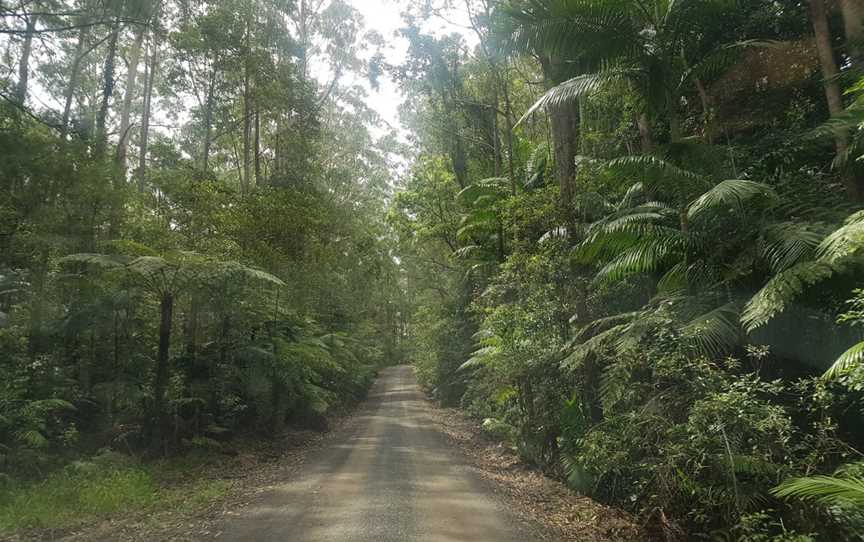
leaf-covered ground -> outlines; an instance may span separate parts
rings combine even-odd
[[[477,422],[468,418],[457,409],[437,408],[433,410],[434,420],[449,439],[468,458],[470,463],[512,510],[527,520],[539,522],[549,530],[549,540],[588,542],[634,541],[647,539],[636,520],[623,512],[600,504],[586,497],[577,495],[559,482],[549,478],[523,462],[513,451],[502,444],[491,440],[483,434]]]

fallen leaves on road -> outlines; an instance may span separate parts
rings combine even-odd
[[[577,495],[561,483],[547,477],[526,465],[513,451],[499,442],[492,441],[482,433],[479,422],[468,418],[456,409],[432,408],[433,420],[441,430],[467,457],[471,465],[481,477],[491,482],[492,489],[504,500],[506,505],[525,520],[538,523],[551,533],[547,535],[550,540],[588,542],[631,542],[645,539],[634,519],[622,511],[602,505],[586,497]]]

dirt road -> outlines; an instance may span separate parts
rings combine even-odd
[[[423,398],[410,367],[401,366],[384,369],[371,391],[368,401],[353,426],[307,462],[301,473],[257,497],[252,503],[228,516],[218,530],[218,540],[240,541],[353,542],[421,541],[438,542],[531,542],[533,529],[521,524],[499,504],[486,484],[476,477],[431,423],[428,404]]]

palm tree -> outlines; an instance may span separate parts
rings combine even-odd
[[[679,330],[698,351],[715,355],[729,351],[744,340],[743,322],[750,331],[753,320],[763,318],[758,308],[774,299],[772,295],[754,291],[752,284],[765,283],[768,289],[775,287],[777,278],[796,273],[810,265],[823,246],[831,243],[824,225],[789,219],[776,206],[777,199],[774,190],[763,183],[737,179],[717,182],[651,155],[614,159],[606,165],[607,170],[625,179],[636,180],[605,217],[583,226],[582,239],[573,252],[577,262],[597,267],[594,284],[614,283],[638,276],[651,276],[655,294],[648,304],[640,309],[599,319],[584,327],[575,340],[567,364],[578,363],[586,353],[611,344],[622,348],[635,343],[648,331],[662,325],[668,326],[670,317],[680,324]],[[821,268],[817,266],[812,271],[818,274]]]
[[[703,82],[728,64],[740,42],[730,40],[723,32],[723,20],[735,12],[735,4],[722,0],[695,2],[668,0],[641,1],[633,0],[525,0],[511,4],[509,11],[516,23],[511,34],[511,42],[520,50],[546,51],[548,55],[562,57],[584,71],[548,90],[526,113],[520,122],[540,108],[555,109],[611,84],[627,85],[639,98],[641,110],[638,122],[643,141],[643,150],[647,152],[654,146],[647,120],[649,115],[664,119],[671,142],[681,139],[680,112],[682,95],[696,87],[704,108],[709,106]]]

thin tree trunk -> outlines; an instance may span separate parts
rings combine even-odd
[[[814,31],[815,42],[823,78],[823,85],[829,112],[832,117],[841,114],[844,110],[841,90],[838,82],[839,70],[834,57],[831,36],[826,13],[825,5],[823,0],[809,0],[810,16]],[[849,147],[849,136],[846,128],[838,127],[834,133],[836,153],[840,163],[844,162]],[[860,199],[861,195],[856,179],[849,172],[843,164],[841,172],[841,177],[848,196],[854,200]]]
[[[26,31],[21,56],[19,63],[18,80],[15,90],[15,99],[19,104],[24,105],[26,101],[28,87],[29,73],[29,63],[32,50],[32,43],[38,19],[38,15],[32,15],[27,18]]]
[[[514,123],[512,117],[512,106],[509,93],[507,75],[502,79],[502,87],[505,109],[505,119],[507,126],[506,133],[506,139],[508,158],[508,173],[511,191],[511,195],[515,196],[517,192],[514,163],[513,148],[513,127]]]
[[[111,98],[113,94],[115,83],[115,60],[119,30],[119,17],[115,17],[110,30],[111,34],[108,41],[106,54],[103,71],[103,84],[100,105],[95,125],[95,135],[96,155],[102,155],[107,145],[107,116]]]
[[[162,296],[160,303],[159,341],[155,374],[153,411],[151,421],[154,425],[152,434],[154,450],[158,450],[162,443],[162,439],[167,431],[167,413],[165,409],[165,397],[169,374],[169,358],[173,313],[174,297],[171,292],[165,292]]]
[[[138,69],[144,37],[144,26],[140,24],[137,28],[129,55],[129,62],[120,120],[118,144],[116,154],[116,161],[118,168],[117,182],[126,180],[126,163],[129,137],[131,108],[136,92]]]
[[[700,78],[694,76],[694,81],[700,100],[703,111],[704,133],[705,139],[709,144],[713,144],[715,133],[717,128],[715,125],[716,120],[714,117],[713,109],[710,96]]]
[[[142,194],[145,191],[146,179],[146,162],[147,156],[152,97],[154,82],[157,74],[159,45],[158,33],[154,30],[151,56],[149,66],[145,72],[145,81],[144,104],[141,123],[139,150],[138,189]]]
[[[300,0],[299,5],[299,15],[298,32],[299,36],[298,59],[302,81],[306,81],[308,74],[308,34],[307,17],[308,17],[306,0]]]
[[[61,139],[65,140],[67,135],[70,121],[72,104],[77,87],[81,69],[81,64],[85,55],[86,43],[89,38],[91,26],[84,26],[79,31],[75,54],[71,68],[69,80],[64,93],[64,107],[61,125]]]
[[[207,172],[209,168],[209,159],[212,135],[212,124],[215,95],[215,87],[217,76],[217,71],[215,65],[211,68],[210,79],[208,86],[205,109],[205,118],[203,152],[202,163],[203,171]]]
[[[252,167],[251,160],[252,103],[251,102],[251,71],[249,55],[250,33],[248,20],[247,22],[246,51],[246,57],[244,63],[244,76],[243,99],[244,104],[243,113],[243,173],[241,179],[241,194],[246,195],[249,191]]]
[[[254,153],[254,163],[255,181],[256,187],[261,181],[261,163],[260,159],[261,155],[260,146],[260,112],[256,103],[255,114],[255,120]]]
[[[854,66],[859,69],[864,69],[864,56],[861,55],[864,53],[864,3],[860,0],[840,0],[839,3],[843,18],[844,28],[848,52],[852,60]]]

